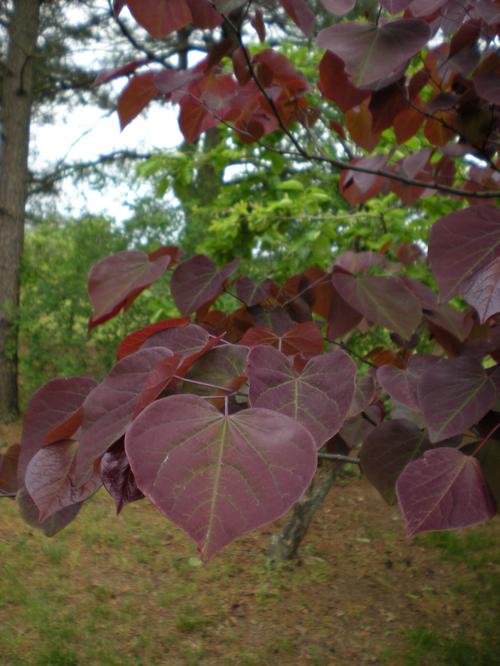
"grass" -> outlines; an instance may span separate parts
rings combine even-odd
[[[480,529],[461,532],[438,532],[425,535],[418,539],[419,543],[427,547],[437,549],[443,559],[449,561],[474,574],[473,579],[462,580],[462,576],[458,575],[453,587],[454,593],[468,599],[473,603],[475,616],[473,625],[465,632],[463,627],[450,636],[426,627],[419,627],[405,631],[409,646],[405,659],[405,666],[498,666],[500,662],[500,570],[500,554],[497,541],[493,535]]]
[[[499,642],[500,556],[494,527],[455,534],[432,534],[409,543],[400,536],[400,527],[387,513],[363,515],[360,506],[373,511],[374,502],[360,502],[361,486],[353,485],[338,492],[341,510],[335,509],[323,522],[318,518],[302,548],[299,562],[268,564],[265,553],[267,534],[244,537],[206,565],[200,562],[196,550],[181,531],[172,527],[146,502],[134,504],[116,518],[111,500],[103,491],[87,504],[76,521],[51,540],[20,522],[13,502],[0,504],[0,666],[265,666],[273,662],[282,666],[340,666],[363,663],[366,654],[389,666],[498,666]],[[464,606],[463,616],[448,615],[441,621],[442,604]],[[425,568],[431,566],[440,574],[430,581],[437,590],[426,592]],[[415,620],[414,608],[423,622]]]

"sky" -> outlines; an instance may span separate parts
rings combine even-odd
[[[63,107],[56,110],[54,121],[51,125],[32,124],[30,144],[30,165],[32,169],[39,169],[62,162],[73,162],[81,160],[94,160],[101,154],[108,154],[116,150],[133,150],[141,152],[174,148],[180,144],[182,139],[177,122],[177,110],[172,107],[152,105],[121,132],[117,113],[104,114],[101,108],[86,106],[78,106],[69,111]],[[106,213],[120,222],[130,216],[130,204],[150,189],[146,185],[131,187],[125,182],[119,187],[111,186],[100,192],[93,189],[84,182],[75,186],[67,179],[64,183],[57,201],[57,209],[62,213],[77,216],[86,211],[96,214]],[[95,58],[100,48],[108,48],[106,44],[96,44],[96,51],[79,52],[75,57],[81,65]],[[127,84],[124,78],[112,83],[117,93]],[[79,10],[67,10],[75,12],[75,19]]]

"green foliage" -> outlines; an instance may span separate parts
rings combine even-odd
[[[133,244],[135,248],[149,250],[161,243],[169,243],[171,232],[163,209],[157,202],[145,200],[138,205],[136,213],[123,228],[114,227],[110,219],[88,216],[73,220],[51,219],[37,223],[26,235],[22,273],[22,290],[19,314],[20,348],[20,370],[24,400],[39,386],[56,375],[66,376],[84,374],[103,375],[113,365],[115,352],[119,340],[130,331],[147,323],[173,314],[165,304],[162,285],[154,286],[139,298],[133,309],[105,326],[88,334],[87,327],[90,311],[85,278],[91,266],[105,256],[128,248]]]

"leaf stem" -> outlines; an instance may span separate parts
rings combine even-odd
[[[470,454],[473,457],[475,457],[486,443],[487,443],[492,436],[500,427],[500,423],[497,423],[487,434],[479,443],[475,450]]]

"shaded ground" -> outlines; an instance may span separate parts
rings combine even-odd
[[[397,509],[388,508],[366,481],[355,481],[333,490],[316,518],[296,563],[270,566],[264,552],[272,526],[236,541],[207,565],[200,565],[195,548],[152,507],[143,501],[127,507],[119,518],[115,518],[112,501],[103,490],[85,507],[75,522],[51,540],[22,524],[13,502],[4,499],[0,505],[0,659],[1,666],[176,666],[204,664],[355,666],[359,664],[497,666],[500,662],[500,557],[498,520],[460,535],[434,535],[407,542]],[[15,428],[0,430],[0,441],[13,441],[17,435]]]

